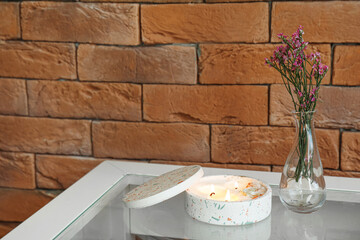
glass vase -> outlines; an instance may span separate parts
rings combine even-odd
[[[294,142],[283,169],[280,185],[280,190],[279,194],[281,202],[290,210],[300,213],[310,213],[316,211],[324,204],[326,197],[326,188],[323,173],[323,169],[318,149],[315,134],[314,122],[313,122],[315,111],[310,111],[308,112],[293,112],[293,114],[295,121],[296,130]]]

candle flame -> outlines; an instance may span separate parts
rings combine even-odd
[[[210,187],[210,191],[211,191],[210,196],[211,198],[214,194],[215,196],[215,189],[213,184],[211,184]]]
[[[225,199],[225,201],[230,201],[230,193],[229,189],[227,189]]]
[[[234,186],[235,184],[235,189],[239,189],[237,188],[239,187],[238,182],[235,182]]]

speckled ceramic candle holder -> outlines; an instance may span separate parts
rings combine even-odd
[[[250,200],[236,201],[230,201],[210,199],[196,193],[195,189],[201,185],[205,186],[206,185],[216,184],[222,186],[226,185],[228,182],[240,180],[246,177],[223,175],[221,176],[215,176],[203,177],[195,184],[190,187],[186,192],[186,196],[185,207],[188,214],[195,219],[211,224],[220,225],[242,225],[256,223],[266,218],[270,215],[271,211],[272,191],[269,185],[255,179],[254,180],[266,187],[266,191],[263,195]]]

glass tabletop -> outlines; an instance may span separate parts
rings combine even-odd
[[[127,209],[121,200],[124,195],[133,188],[151,179],[151,176],[139,175],[126,175],[81,214],[58,235],[55,239],[88,239],[134,239],[138,240],[157,239],[224,239],[228,240],[235,239],[312,239],[360,239],[360,192],[350,191],[328,190],[326,203],[320,210],[311,214],[297,214],[286,209],[281,203],[278,196],[278,186],[271,185],[273,190],[272,209],[271,215],[263,221],[253,224],[242,226],[218,226],[206,224],[193,219],[187,215],[184,205],[185,197],[184,193],[156,205],[141,209]]]

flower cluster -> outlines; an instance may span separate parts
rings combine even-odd
[[[265,59],[266,64],[280,72],[284,83],[293,100],[295,111],[301,112],[304,111],[313,111],[315,108],[320,84],[325,75],[328,70],[328,66],[322,64],[320,53],[316,52],[308,55],[304,54],[309,43],[303,40],[304,31],[302,26],[299,27],[296,32],[289,37],[281,33],[277,35],[281,40],[283,44],[277,47],[270,58]]]

